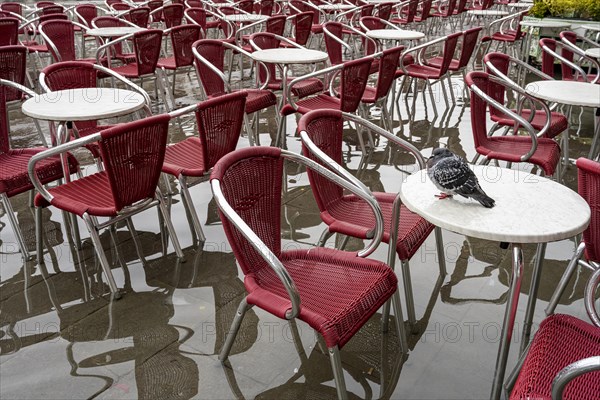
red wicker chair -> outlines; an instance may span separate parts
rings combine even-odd
[[[366,129],[385,138],[396,146],[412,155],[420,167],[424,167],[424,160],[419,151],[410,144],[387,131],[357,116],[334,110],[316,110],[306,114],[299,121],[298,128],[303,144],[302,150],[304,155],[324,165],[352,183],[366,190],[366,186],[342,167],[343,126],[345,121],[355,125],[361,144],[359,129]],[[434,225],[402,206],[396,193],[375,192],[373,195],[382,210],[384,221],[383,242],[396,244],[389,247],[387,262],[393,269],[396,253],[401,261],[409,324],[415,329],[416,318],[410,272],[409,261],[434,229]],[[366,239],[371,237],[375,222],[368,210],[367,204],[354,196],[344,195],[339,187],[323,179],[313,172],[308,172],[312,191],[321,212],[321,218],[329,226],[320,238],[318,246],[323,246],[329,237],[335,233]],[[446,271],[441,230],[437,227],[436,234],[440,273],[442,277],[446,275]],[[400,218],[398,225],[391,221],[398,221],[398,214]],[[385,314],[384,323],[388,322]]]
[[[35,95],[32,91],[19,84],[0,78],[0,199],[14,233],[22,255],[26,259],[30,259],[31,257],[10,202],[9,198],[33,189],[28,173],[28,163],[33,156],[47,150],[43,147],[12,149],[10,145],[7,106],[7,102],[18,95],[20,99],[23,94],[28,97]],[[55,156],[46,159],[33,170],[42,185],[63,178],[62,164],[59,157]],[[74,173],[79,171],[77,160],[68,154],[70,173]]]
[[[551,38],[544,38],[539,41],[542,52],[542,72],[550,76],[554,76],[554,64],[555,60],[560,60],[562,75],[562,80],[577,81],[595,83],[600,83],[600,73],[593,75],[589,75],[578,65],[573,60],[573,52],[571,47],[567,46],[563,43]],[[594,59],[584,55],[581,57],[593,65],[600,70],[600,63]],[[556,52],[560,49],[561,53]]]
[[[300,12],[287,18],[292,21],[293,30],[293,34],[289,39],[297,44],[302,46],[306,46],[311,36],[314,16],[314,11],[307,11],[305,12]],[[293,47],[286,43],[282,43],[282,47]]]
[[[521,44],[526,35],[522,30],[521,23],[523,16],[527,15],[528,11],[522,11],[493,21],[488,28],[488,32],[493,32],[488,36],[484,36],[481,41],[481,43],[489,43],[485,53],[489,52],[490,47],[494,42],[496,45],[495,51],[499,51],[502,45],[502,53],[508,53],[510,44],[510,50],[512,50],[512,54],[515,58],[519,58],[521,53],[520,49],[517,45],[517,42]]]
[[[222,363],[226,361],[246,311],[254,305],[277,317],[288,320],[301,319],[321,334],[328,348],[339,399],[347,398],[339,351],[378,309],[391,298],[396,309],[398,335],[402,338],[403,350],[407,349],[403,328],[400,302],[397,291],[397,280],[393,272],[386,264],[362,258],[374,250],[381,237],[381,215],[377,205],[368,194],[303,156],[273,147],[255,147],[238,150],[223,157],[216,165],[211,176],[211,187],[220,210],[220,215],[227,238],[246,277],[244,281],[248,295],[241,303],[219,358]],[[324,248],[314,248],[282,251],[280,226],[283,166],[286,160],[294,161],[325,176],[371,204],[377,223],[373,241],[359,254]]]
[[[17,45],[18,43],[19,21],[17,18],[9,17],[0,18],[0,46]]]
[[[39,30],[51,55],[55,62],[80,60],[92,63],[96,62],[96,58],[84,59],[78,59],[76,52],[75,41],[75,26],[85,30],[85,26],[72,21],[64,20],[53,20],[40,23]]]
[[[184,258],[161,192],[157,185],[164,159],[170,115],[159,115],[115,126],[97,133],[55,147],[33,157],[30,163],[30,168],[34,168],[37,164],[57,155],[93,142],[98,143],[104,166],[103,170],[49,189],[44,188],[36,177],[29,176],[39,192],[35,199],[36,212],[37,254],[42,255],[42,208],[52,206],[80,217],[86,224],[112,294],[116,297],[120,296],[118,289],[100,240],[99,230],[129,218],[133,215],[158,205],[178,257]],[[97,217],[109,218],[99,224]]]
[[[204,39],[193,43],[192,50],[196,59],[195,66],[206,96],[210,99],[228,93],[235,92],[230,87],[225,75],[223,71],[226,51],[231,50],[251,59],[250,54],[238,47],[223,41],[208,39]],[[246,118],[245,126],[251,145],[258,139],[258,115],[260,111],[272,106],[276,106],[276,95],[271,91],[263,87],[251,89],[239,89],[248,93],[245,110],[247,114],[256,114],[255,119],[257,127],[253,130],[250,122]]]
[[[177,26],[181,25],[184,17],[184,6],[180,4],[171,4],[164,6],[162,11],[165,27],[168,29]]]
[[[546,314],[549,315],[553,313],[557,305],[569,282],[578,266],[582,266],[592,271],[600,269],[600,215],[598,211],[600,208],[600,194],[598,189],[600,188],[600,163],[584,158],[579,158],[576,162],[578,170],[578,192],[588,203],[592,211],[590,223],[588,227],[583,233],[583,239],[577,248],[555,290],[546,309]]]
[[[584,297],[585,308],[593,325],[573,316],[561,314],[554,314],[543,320],[527,351],[520,359],[517,367],[518,375],[510,394],[509,399],[513,400],[534,398],[543,400],[560,399],[597,399],[600,392],[600,316],[595,308],[596,292],[600,284],[600,268],[592,274],[586,286]],[[599,174],[597,165],[593,167],[596,181]],[[512,382],[508,382],[509,389]]]
[[[207,10],[197,7],[186,9],[184,13],[184,17],[188,23],[198,25],[203,29],[203,37],[207,37],[210,28],[212,30],[218,29],[221,24],[220,20],[217,18],[216,14],[209,10]],[[209,16],[213,17],[212,20],[208,20]]]
[[[159,59],[157,63],[157,67],[162,73],[162,77],[165,81],[165,88],[171,88],[167,91],[171,100],[172,108],[176,107],[174,95],[175,93],[177,71],[190,71],[193,67],[194,58],[193,54],[190,50],[193,43],[203,38],[201,26],[197,25],[190,24],[186,25],[178,25],[164,31],[164,34],[169,36],[171,41],[171,47],[173,55],[168,57]],[[172,72],[172,86],[169,83],[166,71]]]
[[[106,77],[112,77],[124,83],[131,89],[140,93],[146,98],[147,104],[147,111],[150,115],[150,100],[147,93],[143,89],[108,69],[99,65],[80,61],[67,61],[53,64],[43,69],[39,77],[40,86],[47,92],[69,89],[88,88],[94,88],[98,86],[98,79]],[[76,121],[73,127],[73,139],[98,133],[102,130],[112,127],[114,125],[99,125],[97,121]],[[86,146],[95,158],[99,159],[101,155],[98,147],[94,142]]]
[[[561,55],[569,61],[573,62],[580,66],[582,62],[596,67],[597,71],[600,66],[597,59],[593,59],[586,55],[585,50],[578,46],[578,41],[587,48],[596,48],[600,47],[600,44],[586,37],[571,31],[562,31],[559,35],[564,46],[562,48]],[[564,75],[572,79],[573,77],[573,73],[572,69],[561,63],[563,77]],[[588,79],[594,81],[594,76],[588,73]],[[577,61],[575,61],[575,56],[577,56]]]
[[[150,18],[150,7],[139,7],[130,10],[122,15],[121,17],[135,25],[142,28],[146,28],[149,26]]]
[[[484,72],[470,72],[467,76],[466,82],[471,92],[471,122],[476,152],[485,157],[484,164],[493,159],[509,162],[527,162],[540,167],[544,174],[549,176],[554,174],[559,164],[560,156],[560,147],[554,140],[543,137],[550,124],[550,111],[544,103],[537,100],[518,87],[511,85],[510,89],[516,91],[521,96],[540,105],[546,114],[546,124],[540,133],[524,118],[518,115],[494,99],[494,95],[502,86],[509,87],[507,83]],[[486,125],[487,121],[486,110],[488,106],[493,107],[517,123],[526,130],[529,136],[488,136]]]
[[[390,22],[396,25],[408,25],[413,23],[417,12],[418,5],[420,0],[410,0],[407,2],[403,2],[394,7],[397,17],[391,17]]]
[[[274,11],[275,1],[273,0],[261,0],[254,4],[254,13],[261,15],[272,16]]]
[[[397,73],[397,77],[408,77],[412,80],[419,79],[423,79],[428,87],[434,112],[437,116],[437,111],[436,102],[433,96],[432,84],[440,81],[443,92],[445,102],[448,107],[449,104],[445,86],[442,81],[444,78],[450,81],[448,74],[449,66],[452,61],[458,40],[462,35],[462,32],[457,32],[408,49],[402,55],[400,62],[400,68]],[[443,45],[440,55],[441,61],[439,67],[418,62],[413,62],[419,58],[410,53],[418,54],[423,54],[430,48]],[[415,101],[417,96],[415,95],[413,101]],[[415,83],[415,92],[416,90],[416,81]]]
[[[239,91],[204,101],[193,107],[195,111],[198,137],[189,137],[178,143],[167,147],[162,173],[173,175],[179,182],[184,206],[191,219],[191,228],[198,240],[204,243],[205,237],[188,188],[200,182],[189,183],[187,177],[205,177],[218,160],[235,149],[239,138],[244,118],[247,93]]]

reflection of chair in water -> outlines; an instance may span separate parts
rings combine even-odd
[[[101,297],[97,297],[89,301],[64,307],[67,302],[60,298],[53,289],[56,285],[48,285],[49,292],[60,321],[60,336],[69,342],[67,349],[67,359],[71,366],[71,376],[95,377],[105,381],[104,386],[92,398],[114,385],[111,377],[90,373],[81,373],[80,370],[120,363],[134,361],[137,390],[137,397],[141,399],[189,399],[198,393],[199,374],[197,364],[191,359],[183,355],[179,347],[194,334],[190,329],[168,323],[174,314],[172,298],[172,289],[157,289],[147,292],[133,292],[131,288],[126,287],[128,295],[117,301],[112,298],[108,302]],[[131,339],[126,347],[122,347],[91,356],[81,360],[76,359],[74,348],[76,343],[88,343],[86,353],[93,352],[93,342],[113,341],[121,344],[125,339]],[[180,261],[174,254],[151,262],[162,264],[154,268],[163,268],[175,264],[178,270]]]
[[[187,259],[194,259],[193,268],[188,265],[181,269],[176,262],[148,263],[145,268],[147,285],[164,288],[194,288],[209,287],[213,289],[215,313],[215,337],[214,354],[218,353],[222,347],[232,319],[236,312],[238,303],[245,295],[245,287],[239,278],[234,254],[217,251],[209,251],[211,244],[206,243],[204,249],[197,249],[193,246],[183,251]],[[258,317],[251,309],[245,317],[232,350],[232,354],[238,354],[247,351],[256,341],[258,337]]]

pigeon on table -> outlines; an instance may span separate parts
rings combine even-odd
[[[466,161],[445,148],[437,148],[433,150],[432,156],[427,161],[427,172],[429,177],[434,184],[442,193],[436,197],[443,199],[457,194],[467,198],[473,198],[487,208],[491,208],[495,205],[495,201],[486,194],[479,185],[478,180]]]

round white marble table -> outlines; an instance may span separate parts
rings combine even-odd
[[[231,14],[229,15],[224,15],[222,18],[227,21],[232,22],[248,23],[261,21],[267,19],[268,17],[264,15],[254,14]]]
[[[593,58],[600,59],[600,47],[596,47],[598,48],[591,48],[586,50],[585,53],[588,56]]]
[[[399,3],[403,1],[404,0],[365,0],[366,3],[373,4],[392,3]]]
[[[510,3],[509,2],[508,7],[517,8],[531,8],[533,5],[533,3],[522,2],[518,2],[516,3]]]
[[[484,191],[495,200],[495,207],[489,209],[482,206],[476,201],[458,196],[441,200],[434,196],[440,192],[429,179],[425,170],[420,171],[408,177],[402,184],[400,191],[402,201],[409,210],[421,216],[433,224],[457,233],[488,240],[512,243],[513,261],[512,279],[510,283],[492,389],[491,399],[499,399],[504,377],[522,279],[523,259],[521,243],[542,243],[570,238],[580,233],[587,227],[591,215],[589,206],[581,196],[567,187],[548,179],[521,171],[489,166],[474,166],[473,169]]]
[[[381,40],[416,40],[424,38],[425,34],[421,32],[417,31],[396,29],[377,29],[373,30],[366,31],[366,35],[371,38]]]
[[[551,80],[545,81],[538,81],[528,84],[525,89],[529,94],[540,99],[561,104],[567,105],[596,108],[596,115],[598,118],[600,111],[600,85],[591,83],[570,81]],[[595,157],[600,135],[600,123],[596,122],[593,141],[587,158],[594,159]]]
[[[282,70],[282,90],[281,107],[285,106],[285,98],[287,90],[288,81],[287,77],[290,65],[295,64],[312,64],[326,61],[328,58],[328,54],[322,51],[303,48],[274,48],[255,51],[250,54],[253,59],[258,62],[274,64],[281,66]],[[276,144],[283,144],[285,137],[277,137]],[[283,129],[281,135],[285,136],[285,129]],[[284,115],[282,118],[286,118]]]
[[[319,4],[318,9],[325,11],[343,11],[350,10],[356,8],[357,8],[357,6],[348,4],[326,4],[324,5],[320,5]]]
[[[92,36],[108,38],[113,37],[119,37],[139,32],[145,30],[144,28],[134,27],[126,26],[128,27],[109,27],[95,28],[87,30],[85,33]]]
[[[493,10],[488,9],[484,10],[469,10],[466,12],[470,15],[479,16],[508,16],[509,12],[508,11],[498,10]]]

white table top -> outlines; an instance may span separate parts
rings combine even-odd
[[[583,28],[583,29],[596,31],[600,31],[600,23],[596,24],[590,24],[580,26]]]
[[[30,117],[43,120],[63,122],[68,121],[80,121],[102,119],[128,114],[141,109],[145,106],[144,97],[140,94],[129,90],[106,88],[91,88],[87,89],[73,89],[57,91],[34,96],[24,102],[22,106],[22,112]]]
[[[399,3],[403,1],[404,0],[364,0],[367,2],[365,3],[374,4],[391,3]]]
[[[325,61],[328,59],[328,54],[322,51],[309,49],[289,48],[276,48],[272,49],[268,49],[255,51],[250,55],[253,59],[260,62],[282,64],[307,64]]]
[[[265,15],[253,14],[229,14],[231,15],[226,15],[222,17],[224,20],[232,22],[255,22],[264,20],[268,18],[269,17]]]
[[[488,9],[484,10],[469,10],[467,13],[471,15],[482,16],[506,16],[510,15],[508,11],[498,10],[491,10]]]
[[[566,22],[538,20],[538,21],[533,20],[529,20],[527,21],[522,21],[521,20],[520,25],[526,27],[552,28],[568,28],[572,25],[571,24]]]
[[[104,37],[116,37],[123,36],[145,30],[144,28],[132,27],[104,27],[102,28],[95,28],[87,30],[86,34],[93,36]]]
[[[596,48],[591,48],[586,50],[585,53],[588,56],[594,58],[600,59],[600,47]]]
[[[591,213],[588,205],[582,197],[574,191],[552,180],[517,170],[513,170],[491,166],[472,166],[483,190],[495,200],[495,207],[486,209],[476,201],[455,196],[441,200],[434,196],[440,192],[429,179],[426,170],[422,170],[410,176],[403,182],[400,192],[402,201],[408,209],[420,215],[435,225],[458,233],[482,239],[514,243],[541,243],[567,239],[583,231],[588,225]]]
[[[582,82],[555,80],[549,80],[545,81],[538,81],[528,84],[525,89],[529,94],[540,99],[552,102],[557,102],[562,104],[589,107],[600,107],[600,85]]]
[[[333,11],[350,10],[356,8],[357,8],[357,6],[348,4],[327,4],[325,5],[321,5],[317,7],[321,10],[333,10]]]
[[[374,39],[385,40],[415,40],[420,39],[425,37],[425,34],[421,32],[409,30],[391,29],[376,29],[365,32],[367,36]]]
[[[510,3],[509,2],[508,7],[519,8],[529,8],[533,6],[533,3],[522,2],[518,2],[516,3]]]

